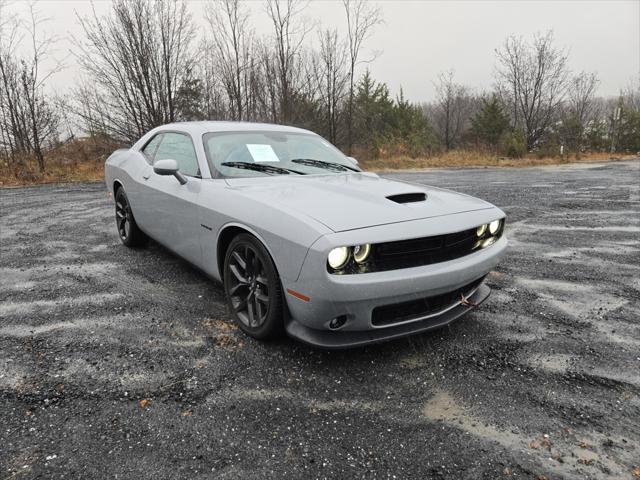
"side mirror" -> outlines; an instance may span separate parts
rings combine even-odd
[[[154,172],[159,175],[168,176],[175,176],[181,185],[187,184],[187,179],[180,172],[176,161],[172,159],[162,159],[164,160],[159,160],[154,163],[153,168]]]
[[[347,159],[354,163],[357,167],[359,164],[359,163],[357,159],[353,157],[349,157],[351,156],[347,157]]]

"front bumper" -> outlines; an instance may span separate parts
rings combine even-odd
[[[503,235],[494,245],[466,256],[445,262],[418,267],[362,274],[334,275],[317,266],[321,260],[324,268],[324,253],[309,252],[319,258],[307,258],[297,281],[284,283],[286,293],[290,289],[310,297],[306,300],[285,293],[291,316],[285,328],[289,335],[306,343],[325,348],[345,348],[388,340],[440,327],[452,322],[471,309],[461,302],[453,303],[436,313],[384,325],[373,325],[372,320],[373,309],[434,297],[461,290],[467,285],[483,277],[496,267],[507,246],[507,239]],[[488,297],[490,289],[482,284],[470,293],[463,292],[470,302],[477,305]],[[339,329],[331,329],[330,324],[337,316],[347,320]]]
[[[384,328],[378,328],[362,331],[332,330],[322,330],[309,328],[294,320],[289,321],[286,327],[287,333],[292,337],[304,343],[317,347],[328,349],[346,349],[395,339],[435,329],[448,325],[467,313],[474,307],[459,303],[452,308],[446,310],[442,314],[423,319]],[[490,288],[482,283],[466,300],[476,306],[484,302],[490,295]]]

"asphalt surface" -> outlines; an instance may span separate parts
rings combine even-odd
[[[494,292],[483,306],[449,328],[385,344],[343,352],[319,352],[288,339],[263,344],[247,338],[228,320],[221,288],[153,242],[146,250],[127,250],[117,239],[112,205],[102,184],[64,185],[0,190],[0,478],[154,478],[365,478],[478,479],[633,478],[640,459],[640,161],[528,169],[488,169],[388,174],[393,177],[445,187],[482,197],[506,210],[510,249],[502,264],[487,279]]]

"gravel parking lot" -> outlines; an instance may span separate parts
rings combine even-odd
[[[483,198],[506,210],[510,252],[488,281],[494,292],[484,305],[447,329],[376,346],[341,352],[316,351],[288,339],[262,344],[245,337],[228,319],[220,287],[154,243],[142,251],[123,248],[116,235],[111,201],[103,184],[62,185],[0,190],[0,479],[45,478],[420,478],[475,479],[640,478],[640,161],[523,169],[486,169],[387,174],[391,177],[450,188]]]

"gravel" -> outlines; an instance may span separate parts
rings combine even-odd
[[[549,478],[635,478],[640,472],[640,161],[538,168],[449,170],[393,173],[384,176],[450,188],[483,198],[505,209],[510,249],[504,261],[487,279],[494,292],[483,306],[447,329],[376,346],[340,352],[316,351],[288,339],[262,344],[244,336],[228,318],[221,287],[155,243],[140,251],[122,247],[116,234],[112,204],[102,184],[57,185],[0,190],[0,479],[43,478],[354,478]]]

